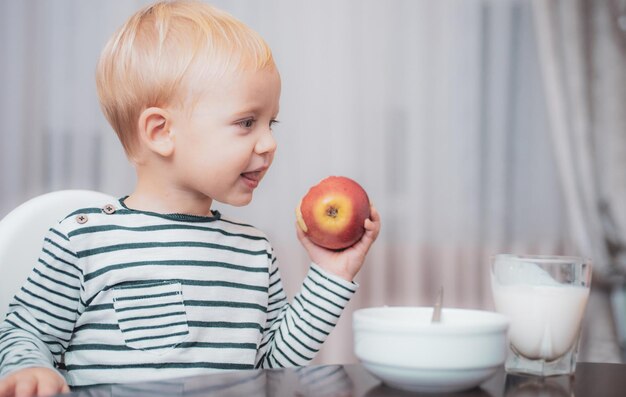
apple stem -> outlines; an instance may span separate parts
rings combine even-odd
[[[327,211],[327,215],[333,218],[335,218],[337,216],[338,210],[334,207],[329,207]]]

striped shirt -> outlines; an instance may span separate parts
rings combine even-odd
[[[48,232],[38,262],[24,285],[11,304],[6,318],[0,326],[0,376],[17,369],[36,366],[59,368],[71,386],[79,386],[144,381],[195,375],[214,371],[295,366],[305,365],[312,359],[338,320],[343,309],[356,290],[356,284],[327,273],[315,264],[311,266],[299,292],[290,304],[286,299],[275,254],[265,235],[252,226],[225,219],[216,211],[209,217],[175,214],[160,214],[129,209],[120,201],[104,208],[86,208],[73,212]]]

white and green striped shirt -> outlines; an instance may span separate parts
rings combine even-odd
[[[71,386],[143,381],[193,375],[215,371],[305,365],[312,359],[336,323],[343,309],[355,291],[357,285],[325,272],[313,263],[299,292],[290,305],[286,300],[275,255],[265,235],[254,227],[225,219],[216,211],[211,217],[171,214],[166,215],[127,209],[122,200],[107,208],[85,208],[71,214],[48,232],[39,261],[19,293],[15,296],[5,320],[0,326],[0,376],[24,367],[43,366],[60,368]]]

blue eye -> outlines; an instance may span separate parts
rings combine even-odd
[[[270,121],[270,128],[275,125],[279,123],[279,121],[274,119]]]
[[[245,119],[247,120],[243,120],[238,123],[241,127],[246,128],[250,128],[254,125],[255,121],[254,119]]]

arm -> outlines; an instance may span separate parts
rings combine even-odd
[[[36,393],[40,386],[47,391],[49,387],[56,388],[55,392],[66,390],[66,386],[62,376],[54,367],[59,364],[71,337],[79,308],[82,273],[76,265],[77,256],[69,247],[69,238],[60,232],[51,229],[46,236],[39,261],[9,307],[9,312],[0,327],[0,396],[11,395],[19,390],[25,391],[27,395]]]
[[[265,331],[257,355],[256,367],[268,368],[300,366],[305,365],[313,359],[336,324],[343,309],[356,290],[357,285],[328,273],[316,264],[312,264],[304,281],[301,291],[294,298],[292,304],[288,303],[283,289],[279,271],[274,260],[270,277],[268,316],[267,322],[270,326]]]
[[[340,252],[330,251],[317,246],[310,242],[298,227],[298,236],[313,262],[305,279],[300,293],[295,297],[292,304],[287,303],[275,257],[271,258],[268,318],[269,329],[265,330],[257,356],[257,367],[281,367],[305,365],[311,361],[338,321],[343,310],[358,287],[352,280],[361,267],[367,252],[377,236],[380,229],[380,219],[376,210],[372,207],[372,219],[365,221],[366,234],[353,246]]]

